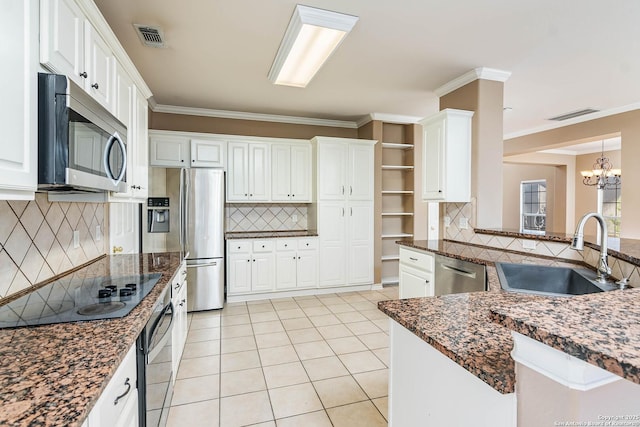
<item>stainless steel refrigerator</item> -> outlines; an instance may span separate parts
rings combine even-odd
[[[186,254],[187,266],[187,312],[222,308],[224,303],[225,262],[224,257],[224,210],[225,196],[224,171],[217,169],[192,168],[176,170],[167,169],[167,192],[170,199],[179,201],[178,206],[173,202],[171,219],[175,224],[167,237],[167,250],[181,249]]]

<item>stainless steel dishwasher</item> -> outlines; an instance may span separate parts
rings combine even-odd
[[[486,277],[485,266],[436,254],[435,256],[434,295],[438,296],[448,294],[482,291],[486,290]]]

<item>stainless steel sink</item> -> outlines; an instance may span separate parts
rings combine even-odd
[[[556,267],[526,264],[496,263],[496,267],[502,289],[507,291],[558,296],[564,296],[579,295],[613,290],[619,288],[613,283],[602,284],[595,282],[596,272],[583,268],[574,268]]]

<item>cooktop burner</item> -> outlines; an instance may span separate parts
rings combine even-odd
[[[93,320],[123,317],[131,311],[151,290],[160,278],[162,274],[150,274],[133,276],[117,276],[82,278],[74,277],[61,279],[44,286],[26,295],[0,307],[0,328],[4,328],[62,323],[83,320]]]

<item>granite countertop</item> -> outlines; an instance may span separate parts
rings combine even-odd
[[[161,273],[161,278],[145,299],[124,318],[99,320],[0,330],[0,426],[81,426],[124,357],[135,341],[151,315],[153,306],[182,261],[180,253],[156,253],[152,254],[118,255],[105,257],[71,274],[81,277]]]
[[[238,239],[247,239],[270,238],[280,238],[303,237],[310,237],[319,236],[316,230],[291,230],[289,231],[258,231],[236,232],[225,232],[225,240]]]

